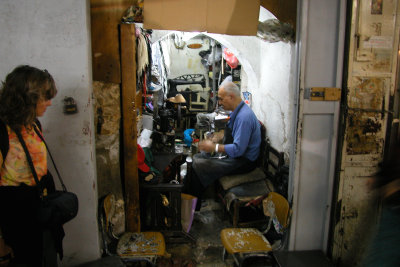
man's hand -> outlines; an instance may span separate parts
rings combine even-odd
[[[199,143],[198,147],[200,151],[202,151],[210,153],[215,151],[215,148],[216,144],[210,140],[204,140],[200,142]]]
[[[219,132],[215,132],[213,135],[211,140],[215,143],[217,143],[221,141],[223,139],[224,135],[224,130],[220,130]]]

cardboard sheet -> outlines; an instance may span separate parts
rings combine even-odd
[[[244,35],[255,36],[257,32],[260,4],[260,0],[146,0],[144,3],[144,20],[143,27],[147,29],[172,30],[185,31],[193,31],[215,33],[234,35]]]

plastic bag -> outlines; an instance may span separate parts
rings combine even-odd
[[[181,196],[181,220],[182,228],[185,232],[189,233],[193,221],[194,215],[195,210],[197,202],[197,198],[191,195],[182,193]]]
[[[193,141],[192,134],[194,131],[194,129],[186,129],[184,132],[184,140],[185,144],[189,147],[191,146]]]
[[[151,137],[152,131],[147,129],[143,129],[139,137],[138,138],[137,142],[142,148],[147,147],[151,147],[152,141]]]
[[[238,60],[234,54],[227,48],[224,48],[224,57],[228,65],[233,69],[235,69],[238,65]]]

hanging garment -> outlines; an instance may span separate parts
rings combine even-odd
[[[138,77],[140,77],[148,64],[149,64],[149,57],[146,40],[142,33],[138,35],[137,54],[137,73]]]

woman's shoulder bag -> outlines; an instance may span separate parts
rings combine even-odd
[[[22,137],[20,132],[18,130],[16,133],[22,146],[24,150],[33,175],[38,188],[40,192],[41,201],[41,205],[38,210],[37,219],[43,226],[47,227],[51,227],[55,226],[62,225],[77,216],[79,206],[78,201],[76,194],[67,191],[66,187],[59,173],[52,156],[44,139],[39,131],[34,124],[34,129],[37,135],[39,136],[46,146],[48,152],[55,168],[63,190],[56,190],[55,192],[51,192],[47,194],[44,190],[43,185],[39,182],[38,177],[33,164],[30,154]]]

